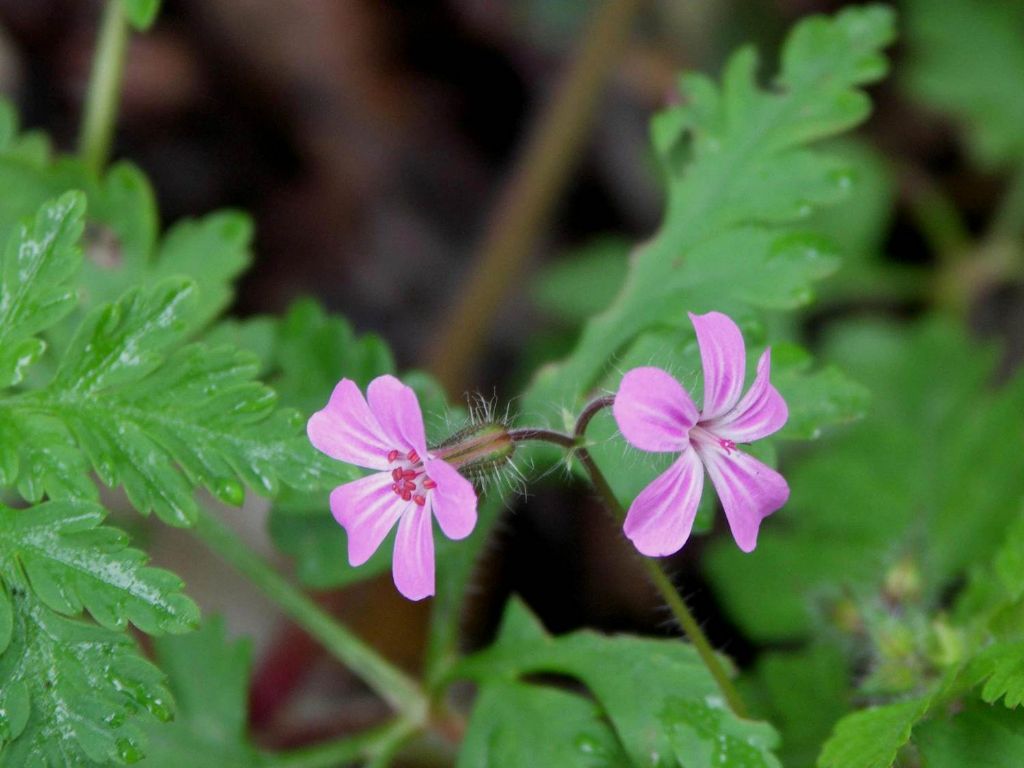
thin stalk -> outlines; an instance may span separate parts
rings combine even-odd
[[[383,699],[410,722],[420,724],[425,721],[428,705],[426,696],[418,684],[320,608],[314,601],[290,583],[261,558],[250,550],[230,528],[206,510],[200,510],[196,526],[192,529],[207,546],[249,579],[286,612],[295,622],[323,644],[324,648],[344,663]]]
[[[79,138],[79,154],[87,167],[98,173],[103,169],[109,156],[120,95],[120,90],[129,33],[128,26],[120,0],[107,0],[92,65]]]
[[[346,765],[356,760],[373,758],[390,748],[392,744],[405,738],[415,732],[417,726],[404,718],[400,718],[391,723],[371,731],[344,737],[334,740],[277,754],[267,760],[263,765],[267,768],[335,768],[340,765]]]
[[[508,436],[514,443],[529,441],[537,441],[546,442],[566,448],[571,449],[576,448],[577,442],[575,437],[560,432],[544,429],[524,428],[509,431]]]
[[[747,709],[718,655],[669,578],[655,560],[647,557],[641,557],[649,578],[668,606],[674,617],[694,647],[708,671],[715,680],[731,710],[738,716],[747,717]],[[585,469],[594,488],[605,506],[618,521],[625,520],[626,514],[606,479],[587,449],[581,445],[576,451],[576,455]],[[576,426],[576,434],[581,440],[591,419],[602,409],[611,405],[615,398],[607,397],[592,401],[581,413]]]
[[[486,227],[485,234],[458,302],[438,333],[427,366],[451,394],[460,392],[470,369],[510,288],[514,287],[525,262],[585,146],[585,141],[599,98],[630,33],[632,19],[642,0],[606,0],[595,14],[572,63],[533,128],[522,153]]]

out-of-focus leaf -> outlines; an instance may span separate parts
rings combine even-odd
[[[936,718],[922,725],[915,731],[914,741],[927,768],[965,768],[969,766],[1011,768],[1024,764],[1024,720],[1019,713],[971,701],[966,708],[946,718]]]
[[[125,14],[132,26],[139,30],[143,31],[149,28],[155,20],[159,12],[161,4],[161,0],[120,0]]]
[[[628,768],[628,763],[614,734],[603,719],[600,708],[580,695],[548,687],[522,684],[514,681],[496,680],[485,685],[476,701],[457,764],[461,768],[534,768],[538,766],[556,766],[567,768]]]
[[[622,286],[627,274],[630,244],[621,238],[606,236],[561,257],[558,261],[544,267],[535,277],[532,292],[533,301],[547,314],[574,325],[579,325],[609,305]]]
[[[736,718],[727,708],[714,681],[691,646],[676,640],[660,640],[626,636],[604,636],[586,630],[555,638],[548,636],[541,625],[522,603],[514,598],[508,605],[497,643],[456,665],[452,676],[472,678],[485,684],[492,680],[516,681],[527,675],[547,673],[569,676],[584,683],[611,724],[634,766],[669,767],[686,766],[684,754],[708,756],[716,765],[776,768],[780,765],[771,752],[778,739],[769,725]]]
[[[968,144],[979,162],[991,169],[1024,163],[1024,65],[1024,6],[1016,0],[909,0],[904,6],[907,45],[909,52],[905,81],[912,94],[925,103],[952,116],[962,127]]]
[[[177,703],[177,715],[172,723],[156,725],[147,728],[149,743],[145,765],[157,768],[255,768],[264,762],[265,756],[250,743],[246,734],[247,706],[251,651],[248,641],[229,642],[225,636],[223,621],[215,617],[205,621],[201,629],[187,636],[159,638],[155,643],[156,659],[168,676],[168,685]]]

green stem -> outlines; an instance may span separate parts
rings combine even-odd
[[[647,557],[641,557],[649,578],[664,600],[678,623],[694,647],[708,671],[717,683],[728,705],[737,716],[747,717],[747,709],[724,666],[694,617],[670,580],[656,561]],[[625,520],[626,513],[600,469],[586,448],[581,445],[576,451],[576,455],[585,469],[593,486],[604,504],[618,521]],[[599,410],[612,404],[614,398],[608,397],[595,400],[585,408],[577,422],[576,435],[581,440],[591,419]]]
[[[403,717],[387,725],[367,732],[344,737],[339,739],[274,755],[262,764],[266,768],[334,768],[362,759],[373,759],[382,754],[390,753],[394,746],[416,731],[418,726]]]
[[[300,626],[321,642],[326,649],[345,664],[410,723],[423,724],[427,714],[427,698],[418,684],[386,660],[322,609],[310,598],[290,583],[247,547],[231,529],[208,511],[201,509],[194,531],[205,544],[250,580],[275,602]]]
[[[947,264],[961,260],[971,245],[971,235],[958,209],[935,182],[924,172],[909,164],[903,164],[899,168],[902,179],[902,193],[909,212],[936,258]]]
[[[128,26],[120,0],[108,0],[102,21],[88,87],[79,141],[79,153],[86,166],[97,173],[104,167],[109,156],[118,105],[128,37]]]

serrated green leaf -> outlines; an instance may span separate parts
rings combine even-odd
[[[613,733],[602,719],[600,709],[582,696],[552,688],[507,681],[495,681],[484,686],[475,704],[457,764],[459,768],[532,768],[539,766],[556,766],[567,768],[625,768],[630,765]]]
[[[85,608],[100,625],[110,629],[124,629],[129,622],[148,634],[188,631],[198,623],[199,613],[197,606],[181,592],[183,584],[177,576],[165,570],[145,566],[148,557],[139,550],[128,547],[127,535],[115,528],[101,525],[106,512],[95,504],[72,501],[53,501],[25,510],[13,510],[0,506],[0,574],[20,566],[37,597],[51,610],[69,616],[76,616]]]
[[[132,26],[141,31],[148,29],[154,22],[159,12],[161,4],[161,0],[120,0],[125,14]]]
[[[752,759],[740,742],[753,749],[758,761],[752,765],[778,766],[770,751],[777,741],[773,730],[766,724],[737,719],[726,707],[717,686],[691,646],[677,640],[660,640],[627,636],[604,636],[586,630],[555,638],[549,636],[520,600],[510,600],[496,644],[454,666],[453,677],[468,677],[480,681],[516,679],[530,674],[551,673],[570,676],[585,684],[610,721],[634,766],[678,766],[676,751],[683,745],[692,750],[695,744],[710,754],[721,754],[716,744],[727,743],[737,759]]]
[[[905,82],[912,94],[925,103],[949,114],[962,126],[966,139],[976,158],[988,168],[1003,167],[1024,162],[1024,62],[1024,6],[1015,0],[912,0],[905,4],[907,38],[909,53]]]
[[[246,735],[249,674],[251,666],[251,644],[246,640],[229,642],[225,635],[224,623],[218,616],[207,620],[198,631],[185,636],[159,638],[155,644],[156,659],[168,676],[168,685],[177,703],[177,715],[172,723],[149,726],[146,730],[149,740],[145,765],[170,768],[186,765],[190,768],[255,768],[263,763],[265,756],[249,742]]]
[[[0,388],[20,383],[26,367],[40,356],[45,348],[45,343],[34,335],[49,327],[73,310],[77,302],[77,296],[71,280],[78,272],[82,256],[78,243],[84,224],[85,199],[82,194],[72,192],[42,206],[32,222],[24,223],[7,243],[0,269]]]
[[[975,685],[982,684],[981,695],[982,700],[991,705],[1002,699],[1007,708],[1017,708],[1024,700],[1024,642],[1006,642],[995,644],[984,649],[971,660],[966,675]]]
[[[735,312],[749,306],[787,308],[808,302],[812,295],[811,284],[836,268],[834,248],[822,236],[796,228],[796,223],[818,207],[841,200],[852,182],[846,164],[803,146],[848,128],[866,117],[870,102],[858,88],[883,76],[887,64],[879,51],[893,39],[892,11],[879,6],[847,9],[831,18],[815,17],[799,23],[784,46],[777,88],[769,91],[756,86],[756,57],[750,48],[736,53],[725,68],[721,89],[705,77],[691,76],[683,79],[684,105],[672,109],[655,122],[654,139],[666,167],[668,190],[667,214],[656,237],[633,253],[627,282],[610,307],[585,325],[579,345],[561,365],[544,369],[531,386],[524,408],[541,414],[553,404],[570,407],[604,375],[610,361],[639,334],[661,323],[682,323],[686,311],[718,310]]]
[[[1015,462],[1024,450],[1024,377],[1019,376],[999,390],[989,385],[995,359],[948,322],[930,321],[909,328],[857,323],[838,332],[828,354],[854,377],[872,384],[870,415],[839,438],[785,469],[793,493],[788,504],[765,526],[754,553],[742,554],[724,541],[708,552],[705,562],[709,576],[729,615],[751,636],[760,641],[790,639],[807,634],[819,600],[837,598],[840,592],[868,596],[877,594],[887,571],[898,559],[909,558],[921,574],[926,605],[936,604],[946,587],[973,563],[993,556],[1010,524],[1017,518],[1024,480]]]
[[[249,356],[224,347],[211,349],[200,345],[180,346],[195,299],[195,285],[173,277],[153,287],[131,291],[115,304],[96,308],[84,319],[48,387],[0,402],[0,423],[44,417],[61,425],[77,448],[107,486],[123,485],[131,503],[143,513],[153,510],[168,523],[187,526],[195,516],[194,488],[200,485],[231,504],[241,500],[241,482],[268,496],[276,493],[281,482],[298,489],[320,487],[331,468],[309,445],[294,413],[275,410],[274,392],[252,379],[258,363]],[[6,456],[0,466],[11,468],[17,463]],[[0,456],[16,447],[0,445]]]
[[[1024,764],[1024,720],[1018,713],[1010,712],[1001,707],[993,707],[970,701],[965,709],[946,719],[936,719],[923,724],[914,732],[914,742],[920,753],[924,765],[930,768],[964,768],[968,766],[1010,768]]]
[[[47,608],[16,573],[5,572],[4,578],[12,592],[15,616],[12,642],[0,657],[0,764],[28,768],[58,768],[131,763],[144,756],[145,737],[138,725],[148,719],[170,720],[173,700],[163,684],[163,673],[139,655],[134,643],[127,635],[61,616]]]
[[[817,763],[820,768],[891,768],[900,749],[910,741],[912,729],[927,713],[930,703],[930,697],[910,699],[892,704],[865,709],[847,716],[838,722],[832,736],[825,745]]]

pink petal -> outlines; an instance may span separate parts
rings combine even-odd
[[[393,559],[393,578],[400,593],[410,600],[419,600],[434,594],[435,581],[434,558],[434,547],[432,534],[431,515],[427,508],[412,504],[402,516],[395,543]]]
[[[744,382],[745,370],[745,346],[739,327],[727,316],[716,311],[702,315],[688,314],[695,329],[702,360],[704,379],[704,396],[701,421],[710,420],[730,410],[739,399]]]
[[[688,448],[670,467],[647,486],[635,499],[629,509],[624,526],[624,532],[642,554],[650,556],[663,556],[672,554],[681,549],[690,535],[703,487],[703,467],[694,450]]]
[[[367,388],[367,397],[370,409],[376,417],[395,448],[406,447],[416,450],[421,457],[425,457],[427,452],[422,414],[415,392],[396,378],[389,375],[383,375],[374,379]]]
[[[477,519],[477,496],[472,483],[451,466],[440,459],[426,461],[426,475],[438,485],[430,494],[432,510],[443,532],[449,539],[458,540],[467,537],[474,529]]]
[[[613,414],[620,431],[629,443],[640,449],[653,452],[675,452],[683,450],[688,444],[688,431],[697,421],[699,414],[690,397],[676,379],[662,369],[651,367],[634,368],[626,373],[621,382],[613,404]]]
[[[767,436],[779,430],[789,418],[787,405],[779,393],[769,381],[770,369],[770,350],[766,349],[759,361],[755,380],[742,400],[730,412],[701,425],[718,436],[739,443],[749,443]]]
[[[755,548],[760,524],[763,519],[784,505],[788,499],[790,491],[785,479],[774,470],[745,453],[734,449],[728,452],[716,444],[702,442],[694,444],[711,478],[720,499],[734,538],[740,549],[748,553]]]
[[[389,473],[375,473],[358,480],[336,487],[330,495],[330,505],[333,516],[347,531],[349,561],[352,566],[362,565],[373,555],[393,527],[407,504],[391,490],[392,479]]]
[[[335,388],[325,408],[313,414],[307,422],[307,434],[312,444],[320,451],[335,459],[359,466],[374,469],[386,469],[388,465],[387,454],[393,447],[379,422],[373,414],[355,383],[348,379],[342,379]]]

